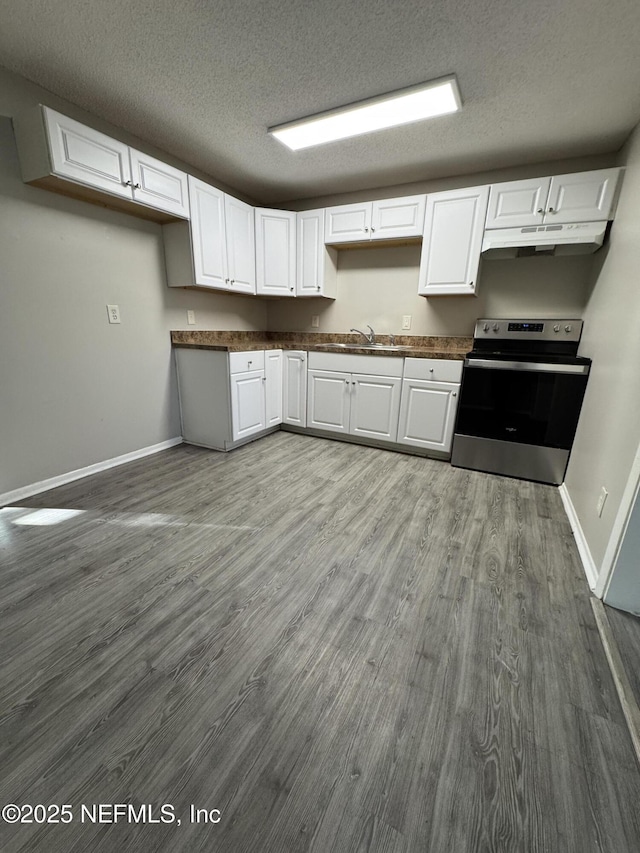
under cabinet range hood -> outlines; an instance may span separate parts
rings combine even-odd
[[[533,256],[566,255],[588,254],[596,251],[602,246],[608,225],[607,221],[533,226],[516,228],[492,229],[484,231],[482,250],[483,257],[498,259]]]

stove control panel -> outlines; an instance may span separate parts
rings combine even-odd
[[[538,341],[563,340],[577,343],[580,339],[583,324],[581,319],[491,319],[484,318],[477,321],[474,332],[474,339],[484,339],[525,340]]]

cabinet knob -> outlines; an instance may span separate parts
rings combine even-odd
[[[140,183],[137,183],[133,185],[135,189],[139,189],[141,188],[141,184]]]
[[[230,283],[232,286],[235,282],[235,280],[233,279],[232,280],[231,278]]]
[[[225,281],[226,284],[229,284],[230,283],[230,279],[226,278]]]
[[[538,210],[537,208],[537,213],[540,214],[544,214],[544,210],[543,208],[539,208]]]
[[[375,227],[372,226],[370,230],[371,230],[372,234],[375,230]]]
[[[263,376],[262,379],[263,382],[266,382],[266,376]]]
[[[469,283],[469,287],[472,288],[474,287],[474,283],[473,281]]]
[[[123,182],[125,186],[132,186],[132,181],[130,180],[128,180]]]
[[[290,291],[293,291],[294,290],[293,286],[291,286],[290,289]]]
[[[456,397],[457,396],[457,392],[452,392],[452,397]]]
[[[319,285],[318,284],[316,289],[319,291],[321,290],[321,286]]]
[[[553,207],[549,207],[548,212],[550,213],[554,213],[555,211]]]
[[[368,233],[369,229],[369,228],[365,226],[364,229],[365,233]]]
[[[433,367],[432,369],[431,367],[429,370],[430,373],[433,373],[434,371]]]

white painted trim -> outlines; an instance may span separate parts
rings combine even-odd
[[[182,443],[183,440],[181,436],[150,446],[79,469],[22,487],[0,495],[0,506],[23,500],[37,494],[72,482],[91,475],[162,451]]]
[[[633,508],[640,489],[640,444],[639,446],[625,488],[611,532],[594,592],[600,598],[604,597],[609,585],[625,535]]]
[[[589,548],[586,538],[571,498],[564,482],[559,487],[559,491],[567,517],[568,517],[587,579],[591,590],[595,591],[596,585],[598,578],[598,570]]]

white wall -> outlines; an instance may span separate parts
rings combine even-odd
[[[585,326],[580,352],[594,359],[580,422],[566,477],[566,486],[596,567],[600,570],[640,439],[640,129],[635,130],[619,161],[627,168],[608,250],[598,254],[599,263],[594,273],[594,281],[584,314]],[[610,492],[601,518],[597,517],[596,504],[602,485]]]
[[[411,335],[472,335],[476,318],[486,316],[546,317],[550,316],[581,317],[587,300],[590,276],[594,261],[591,256],[556,258],[546,257],[483,261],[480,277],[480,293],[478,297],[447,297],[427,298],[417,295],[420,246],[407,247],[343,250],[338,253],[338,298],[333,302],[321,299],[283,299],[269,303],[268,315],[269,329],[284,331],[312,331],[311,318],[314,313],[320,317],[319,331],[346,333],[352,327],[364,328],[362,324],[370,324],[376,332],[400,334],[402,315],[412,315]]]
[[[25,185],[21,179],[10,117],[16,110],[41,101],[95,125],[93,119],[12,74],[0,72],[0,494],[179,436],[179,413],[169,331],[186,327],[186,308],[195,309],[198,329],[265,329],[266,309],[263,301],[191,290],[167,289],[160,225]],[[107,324],[106,303],[119,304],[122,317],[121,326]]]
[[[629,520],[607,592],[604,598],[605,602],[615,607],[640,616],[640,495],[637,495],[630,515]]]

